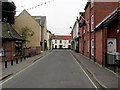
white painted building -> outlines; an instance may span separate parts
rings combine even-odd
[[[80,50],[79,49],[78,46],[79,48],[79,41],[78,43],[79,39],[78,41],[79,35],[78,36],[79,32],[79,28],[78,21],[75,21],[75,22],[72,29],[71,33],[72,39],[72,49],[76,51]]]
[[[59,35],[54,35],[52,41],[52,45],[53,49],[70,49],[71,47],[71,36],[67,36]]]

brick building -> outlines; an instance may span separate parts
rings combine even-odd
[[[115,64],[114,60],[116,59],[109,59],[113,57],[111,56],[118,53],[120,53],[120,7],[119,7],[116,9],[111,13],[97,25],[95,29],[96,41],[95,40],[96,52],[95,50],[96,57],[95,57],[97,62],[100,64],[105,65]],[[120,60],[120,56],[118,56],[119,58]]]
[[[80,29],[79,30],[80,35],[79,42],[80,42],[79,45],[80,49],[79,47],[80,54],[81,53],[86,56],[92,59],[100,64],[104,65],[108,63],[103,62],[107,59],[103,60],[103,57],[105,54],[105,52],[103,56],[103,50],[105,49],[104,47],[107,47],[107,44],[103,47],[102,42],[103,42],[103,38],[102,37],[103,33],[99,30],[94,30],[96,26],[98,26],[100,22],[104,22],[102,21],[107,17],[115,10],[119,7],[119,2],[94,2],[91,0],[88,1],[86,5],[84,10],[86,11],[80,13],[79,24]],[[113,30],[116,29],[117,29],[119,25],[118,24],[114,24],[114,26],[108,29],[111,29],[111,32],[117,32]],[[118,18],[116,22],[116,23],[119,22]],[[113,27],[117,27],[113,29],[112,29]],[[106,37],[106,36],[107,35],[103,36]],[[117,35],[119,36],[118,33]]]
[[[9,23],[0,22],[2,23],[2,47],[0,47],[0,56],[2,56],[2,60],[4,61],[9,60],[14,60],[20,58],[22,55],[22,46],[23,40],[21,36],[15,31]]]

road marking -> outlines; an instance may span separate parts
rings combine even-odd
[[[80,64],[72,54],[70,52],[71,55],[77,63],[84,73],[89,80],[96,89],[97,90],[98,90],[98,88],[94,83],[86,72],[82,67]]]
[[[23,69],[14,75],[4,81],[1,81],[0,86],[4,84],[19,74],[23,72],[32,66],[39,61],[40,61],[44,58],[51,54],[52,52],[42,57],[37,61],[31,64],[24,69]]]

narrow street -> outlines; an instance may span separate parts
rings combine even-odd
[[[96,88],[96,86],[100,88],[100,86],[91,79],[90,78],[88,74],[83,69],[76,61],[75,59],[71,54],[69,50],[54,50],[51,54],[37,61],[28,68],[10,78],[4,83],[3,83],[2,87],[5,88]]]

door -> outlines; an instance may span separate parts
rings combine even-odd
[[[62,49],[62,45],[59,45],[59,49]]]
[[[114,54],[116,51],[116,39],[114,38],[108,38],[107,45],[107,52],[111,54]]]

